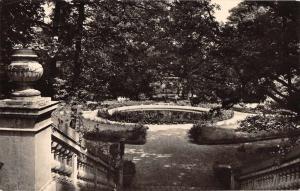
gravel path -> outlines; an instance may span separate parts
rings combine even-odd
[[[224,164],[237,164],[236,155],[236,151],[237,145],[197,145],[189,142],[188,136],[188,131],[192,126],[194,124],[180,124],[178,125],[148,125],[149,128],[147,132],[147,141],[145,145],[126,145],[125,158],[133,161],[136,166],[136,174],[131,186],[130,191],[137,190],[201,190],[210,189],[208,190],[224,189],[224,186],[215,175],[213,171],[213,165],[217,162]],[[252,114],[238,112],[234,112],[233,118],[215,123],[218,127],[234,129],[238,127],[238,122],[243,119]]]
[[[234,163],[233,158],[235,158],[236,146],[208,145],[198,145],[190,143],[187,136],[187,132],[191,128],[192,124],[187,124],[185,125],[148,125],[149,127],[147,137],[147,141],[145,145],[126,145],[125,158],[132,160],[136,166],[136,175],[133,181],[132,187],[144,188],[149,187],[164,187],[164,186],[176,189],[182,187],[186,188],[195,187],[196,190],[211,189],[221,189],[224,187],[214,175],[213,170],[213,165],[216,161],[223,163]]]

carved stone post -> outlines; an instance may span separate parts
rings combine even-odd
[[[40,92],[32,87],[33,83],[39,79],[43,73],[43,69],[37,60],[37,56],[32,50],[26,49],[17,50],[12,56],[14,61],[8,66],[8,77],[18,86],[13,92],[10,99],[0,100],[0,162],[4,164],[0,170],[0,190],[20,190],[31,191],[47,189],[48,191],[52,181],[51,174],[51,163],[52,159],[51,150],[51,113],[57,107],[57,102],[51,101],[51,98],[41,97]]]

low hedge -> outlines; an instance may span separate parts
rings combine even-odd
[[[236,132],[232,129],[227,129],[215,127],[213,124],[209,123],[200,123],[196,124],[190,129],[188,134],[191,141],[191,142],[199,144],[205,144],[209,145],[220,144],[233,144],[237,143],[246,142],[249,140],[249,134],[247,133]]]
[[[91,120],[84,119],[85,126],[80,130],[83,132],[84,138],[85,138],[89,140],[100,140],[103,142],[118,142],[122,140],[124,140],[126,144],[135,144],[140,145],[145,144],[146,140],[147,127],[141,124],[125,125],[127,124],[103,124],[100,122],[98,122]]]
[[[199,144],[233,144],[249,142],[268,140],[282,138],[295,138],[300,136],[300,132],[299,119],[294,117],[292,118],[288,117],[272,116],[251,116],[242,121],[240,127],[237,129],[230,129],[220,128],[216,127],[209,123],[200,123],[196,124],[191,128],[189,132],[189,136],[192,142]]]
[[[110,116],[106,110],[99,110],[98,115],[100,117],[105,118],[109,120],[127,123],[132,123],[155,124],[174,124],[193,123],[197,123],[200,121],[207,121],[214,122],[228,119],[233,116],[233,111],[224,110],[217,112],[203,112],[201,113],[197,112],[171,111],[152,110],[150,111],[120,111],[116,112],[111,115]]]

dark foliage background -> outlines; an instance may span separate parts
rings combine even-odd
[[[67,1],[61,0],[0,0],[0,7],[1,62],[7,65],[10,61],[10,55],[15,47],[30,47],[36,50],[45,69],[45,73],[38,86],[46,96],[50,96],[59,100],[91,100],[100,101],[104,99],[123,96],[138,100],[141,94],[151,98],[153,91],[150,84],[166,76],[176,76],[180,78],[183,85],[184,98],[190,93],[199,97],[200,101],[207,101],[222,102],[223,107],[228,108],[239,101],[250,102],[264,101],[266,97],[272,98],[283,108],[299,113],[300,104],[299,97],[300,86],[299,73],[299,2],[293,1],[273,1],[265,2],[257,1],[241,2],[238,6],[231,10],[231,14],[227,23],[221,24],[215,20],[214,11],[219,7],[208,0],[200,1],[112,1],[78,0]],[[8,86],[3,82],[3,86]]]

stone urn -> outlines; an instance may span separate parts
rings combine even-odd
[[[7,71],[8,76],[12,82],[16,83],[16,88],[12,93],[12,98],[17,99],[27,98],[32,97],[40,97],[41,93],[37,90],[33,88],[32,87],[32,86],[36,81],[40,79],[43,74],[43,68],[41,64],[37,61],[37,55],[33,50],[29,49],[17,49],[12,56],[12,61],[10,65],[8,66]]]

